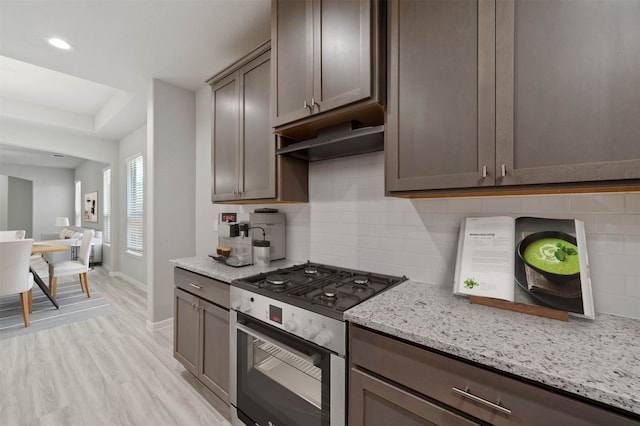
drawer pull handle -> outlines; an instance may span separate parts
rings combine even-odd
[[[203,289],[201,288],[203,287],[192,283],[189,283],[190,286],[195,288],[199,290]]]
[[[507,415],[511,415],[511,410],[510,410],[499,405],[494,403],[486,400],[470,393],[468,391],[469,388],[467,386],[464,391],[453,386],[452,390],[456,393],[464,397],[472,400],[481,404],[489,407],[502,413]]]

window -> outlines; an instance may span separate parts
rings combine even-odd
[[[74,222],[74,226],[81,227],[82,207],[81,181],[75,181],[75,201]]]
[[[103,210],[102,208],[103,216],[103,240],[105,244],[111,244],[111,231],[112,225],[111,221],[112,217],[111,202],[111,188],[112,184],[111,179],[111,168],[103,169]]]
[[[143,251],[143,231],[144,227],[143,206],[144,184],[143,167],[143,158],[141,154],[127,160],[126,168],[127,170],[127,228],[126,232],[127,242],[127,251],[141,255]]]

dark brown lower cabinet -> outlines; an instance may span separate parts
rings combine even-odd
[[[176,268],[174,276],[175,285],[174,294],[174,357],[191,373],[220,399],[224,404],[215,404],[216,408],[228,417],[230,367],[229,358],[229,284]],[[223,412],[226,406],[227,412]]]
[[[350,338],[349,424],[353,426],[390,425],[456,425],[483,424],[506,425],[636,425],[640,423],[632,418],[550,390],[434,352],[419,346],[357,326],[350,325]]]

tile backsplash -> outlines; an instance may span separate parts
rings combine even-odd
[[[369,154],[311,163],[309,171],[310,189],[310,204],[274,205],[287,214],[287,257],[296,260],[307,260],[382,273],[407,276],[412,279],[444,286],[452,286],[460,221],[465,217],[499,215],[559,218],[576,218],[585,222],[596,311],[640,319],[640,193],[614,193],[421,199],[400,199],[384,197],[384,153]],[[244,206],[236,209],[250,211],[256,206]]]

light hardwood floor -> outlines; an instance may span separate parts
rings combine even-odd
[[[145,328],[146,293],[120,278],[109,277],[104,269],[98,267],[88,273],[90,288],[99,292],[113,304],[115,312],[108,315],[0,341],[0,425],[203,425],[229,425],[209,402],[218,403],[215,397],[201,385],[172,357],[173,330],[171,326],[152,333]]]

